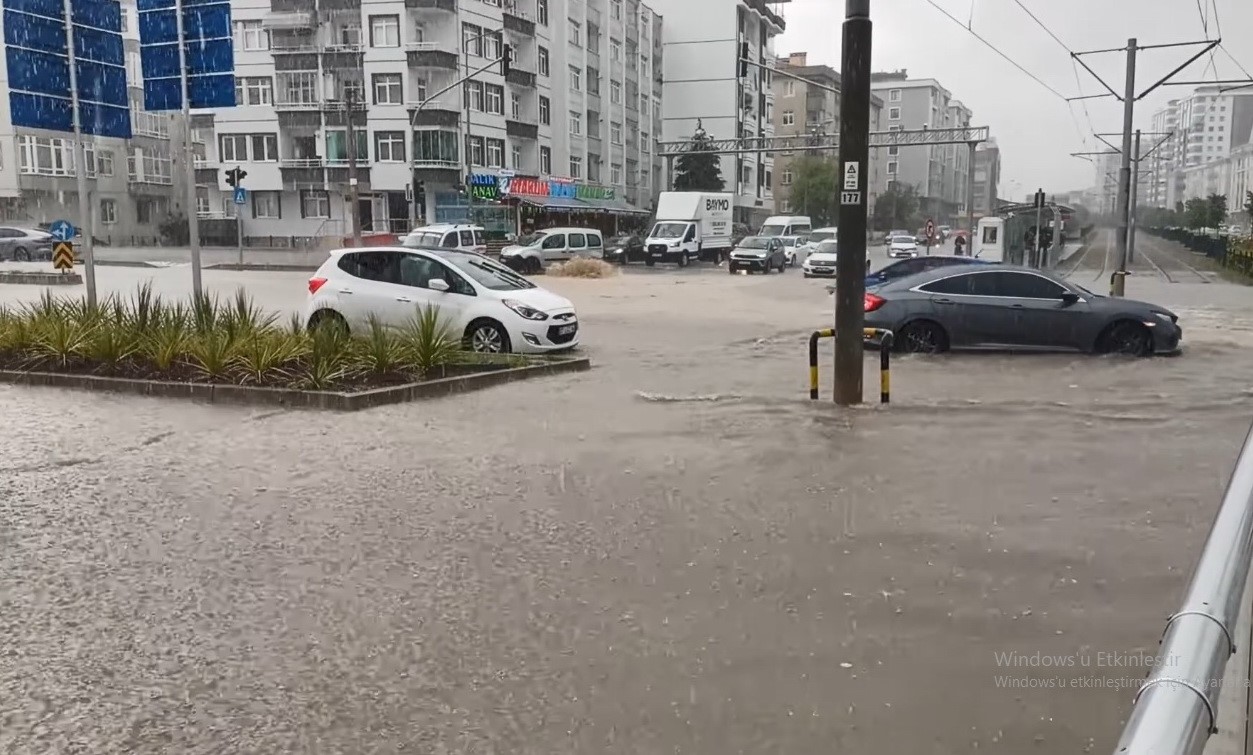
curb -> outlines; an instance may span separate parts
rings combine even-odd
[[[203,266],[207,270],[241,271],[284,272],[316,272],[321,265],[279,264],[272,264],[264,263],[256,264],[246,263],[242,264],[236,263],[220,263]]]
[[[550,361],[545,363],[355,392],[320,391],[244,386],[231,384],[189,383],[58,373],[0,370],[0,383],[109,392],[251,406],[282,406],[288,408],[349,412],[417,400],[434,398],[481,389],[516,381],[563,373],[591,370],[590,358],[582,357]]]
[[[84,283],[82,277],[77,273],[71,273],[65,274],[59,273],[16,271],[0,272],[0,284],[33,285],[49,286],[54,285],[76,285]]]

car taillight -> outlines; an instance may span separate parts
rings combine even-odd
[[[316,294],[317,291],[327,282],[326,278],[317,277],[309,278],[308,285],[308,290],[310,295]]]
[[[887,302],[883,298],[867,292],[864,296],[864,312],[872,312],[883,306]]]

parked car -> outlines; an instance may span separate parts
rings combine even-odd
[[[804,278],[819,277],[835,277],[838,254],[838,241],[831,239],[818,242],[814,250],[805,260],[802,266]]]
[[[779,237],[783,244],[786,262],[789,267],[795,267],[799,258],[802,262],[810,251],[808,240],[808,236],[804,235],[794,236]]]
[[[538,286],[495,261],[481,255],[453,250],[394,247],[370,247],[335,250],[308,282],[308,296],[304,317],[308,328],[341,327],[355,333],[367,328],[372,317],[391,327],[404,327],[422,306],[434,306],[468,350],[492,353],[514,352],[539,353],[570,349],[578,345],[579,323],[572,302]]]
[[[478,225],[456,224],[437,224],[420,227],[413,230],[400,242],[402,246],[414,248],[443,248],[485,254],[487,250],[484,228]]]
[[[728,266],[730,274],[734,274],[742,269],[750,273],[756,270],[768,274],[773,268],[783,273],[787,264],[782,239],[778,237],[750,236],[743,240],[731,253]]]
[[[1162,306],[1126,299],[1101,296],[1061,278],[1028,268],[995,265],[946,266],[894,280],[865,294],[865,327],[892,330],[898,350],[935,353],[955,348],[998,348],[1068,350],[1145,356],[1178,351],[1182,335],[1177,315]]]
[[[942,267],[950,267],[955,265],[986,264],[996,264],[965,256],[935,255],[907,259],[891,263],[872,273],[868,273],[865,280],[866,288],[882,285],[890,281]]]
[[[905,234],[893,236],[889,238],[887,254],[888,258],[909,258],[918,256],[916,239],[911,235]]]
[[[603,260],[617,264],[626,264],[630,262],[644,262],[648,257],[643,239],[638,236],[629,234],[616,236],[605,242]]]
[[[595,229],[578,227],[561,227],[541,230],[523,237],[516,244],[504,247],[501,254],[501,262],[513,270],[530,274],[539,273],[547,263],[564,261],[580,256],[602,257],[604,245],[601,232]]]
[[[44,231],[11,227],[0,227],[0,260],[27,261],[52,259],[52,249],[55,239],[51,234]]]

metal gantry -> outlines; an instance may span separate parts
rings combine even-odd
[[[839,135],[822,133],[767,137],[746,137],[727,139],[714,139],[698,143],[690,139],[678,141],[658,141],[658,154],[666,158],[673,158],[694,152],[730,155],[761,153],[782,154],[815,150],[835,150],[839,148]],[[976,144],[989,140],[989,127],[961,127],[955,128],[924,129],[870,132],[870,148],[959,144]]]

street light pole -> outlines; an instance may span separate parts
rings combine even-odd
[[[1126,74],[1121,155],[1116,211],[1119,223],[1117,232],[1118,262],[1111,287],[1111,296],[1120,297],[1125,296],[1125,279],[1127,275],[1131,178],[1131,159],[1134,107],[1136,99],[1135,84],[1136,57],[1138,48],[1136,38],[1129,38],[1126,50]]]
[[[192,128],[189,79],[185,36],[184,7],[182,0],[176,0],[176,27],[181,85],[182,114],[184,122],[184,128],[182,150],[184,154],[185,169],[187,173],[186,197],[189,227],[189,243],[192,273],[193,295],[197,300],[203,295],[201,261],[201,244],[196,189]]]
[[[359,248],[362,244],[362,235],[357,170],[355,118],[356,101],[355,90],[350,89],[345,92],[346,122],[346,130],[348,169],[349,193],[351,205],[350,209],[352,225],[352,245]]]

